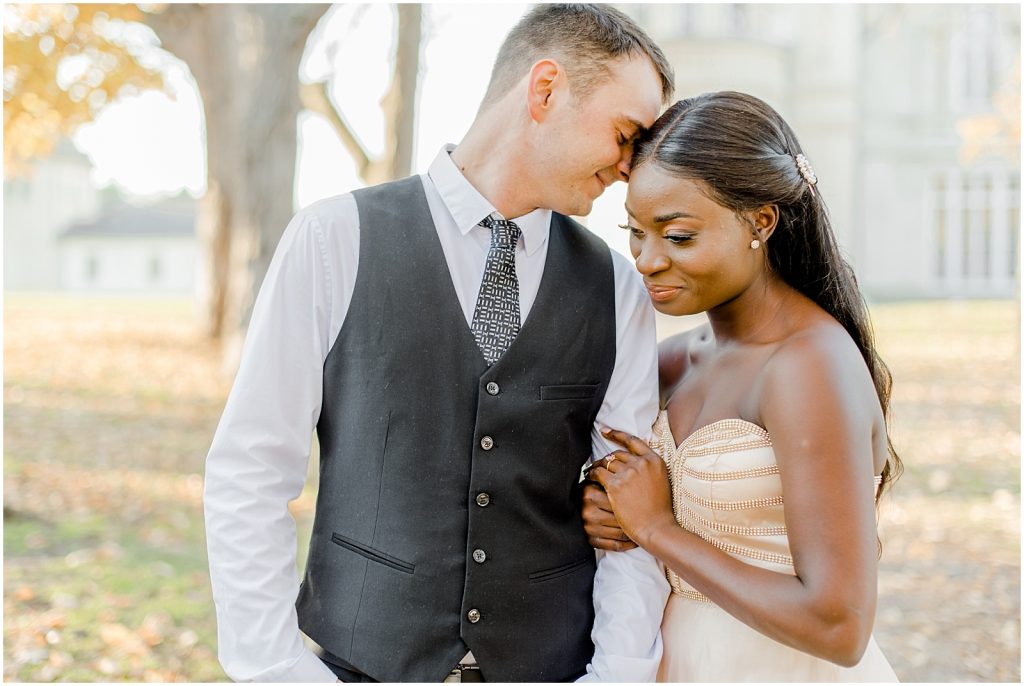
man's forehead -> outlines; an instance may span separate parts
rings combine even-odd
[[[649,127],[661,112],[663,93],[661,79],[651,61],[644,57],[631,57],[620,62],[615,74],[618,84],[620,116],[626,122],[645,128]]]
[[[660,107],[645,106],[633,101],[632,103],[617,103],[616,108],[611,114],[610,120],[623,132],[633,135],[640,133],[650,128],[660,113]]]

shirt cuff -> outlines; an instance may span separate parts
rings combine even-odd
[[[613,658],[596,658],[587,667],[587,673],[577,679],[575,683],[634,683],[655,682],[660,664],[660,650],[656,659],[617,656]],[[660,649],[660,635],[657,643]]]
[[[334,683],[338,681],[337,677],[310,649],[305,649],[301,655],[293,662],[285,666],[272,668],[257,676],[253,681],[265,682]]]

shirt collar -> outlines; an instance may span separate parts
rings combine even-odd
[[[486,217],[493,214],[496,218],[505,219],[484,196],[469,182],[451,159],[450,154],[456,146],[448,144],[441,149],[428,169],[428,175],[460,231],[464,236]],[[551,219],[551,209],[536,209],[513,220],[521,230],[526,253],[531,256],[546,243],[549,234]]]

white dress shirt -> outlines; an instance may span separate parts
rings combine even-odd
[[[237,681],[334,682],[335,676],[306,645],[298,628],[295,605],[298,589],[295,523],[286,506],[300,495],[305,481],[313,432],[321,411],[322,367],[349,310],[357,274],[360,236],[358,211],[351,193],[323,200],[297,213],[284,232],[255,303],[238,372],[207,458],[204,502],[212,586],[217,615],[219,659],[228,676]],[[643,550],[603,555],[595,581],[597,613],[593,636],[598,650],[585,678],[610,681],[653,681],[661,654],[660,619],[669,590],[661,565]],[[654,313],[637,272],[626,259],[613,250],[617,356],[612,376],[597,422],[647,437],[657,413],[657,358]],[[489,248],[490,232],[477,223],[497,211],[464,177],[448,155],[453,146],[446,146],[421,178],[431,214],[467,324],[471,322]],[[524,322],[535,300],[546,260],[551,211],[539,209],[513,219],[523,231],[515,252],[521,316]],[[600,457],[617,448],[607,443],[596,426],[592,432],[594,456]]]

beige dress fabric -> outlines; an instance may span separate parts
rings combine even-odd
[[[725,419],[703,427],[676,445],[664,410],[655,423],[652,446],[665,460],[671,476],[674,513],[680,525],[742,562],[785,574],[794,574],[783,513],[783,497],[778,467],[767,430],[742,419]],[[662,625],[664,655],[658,674],[658,682],[894,682],[898,679],[873,638],[858,666],[844,668],[782,644],[762,634],[725,612],[670,570],[665,571],[673,590],[668,601]]]

